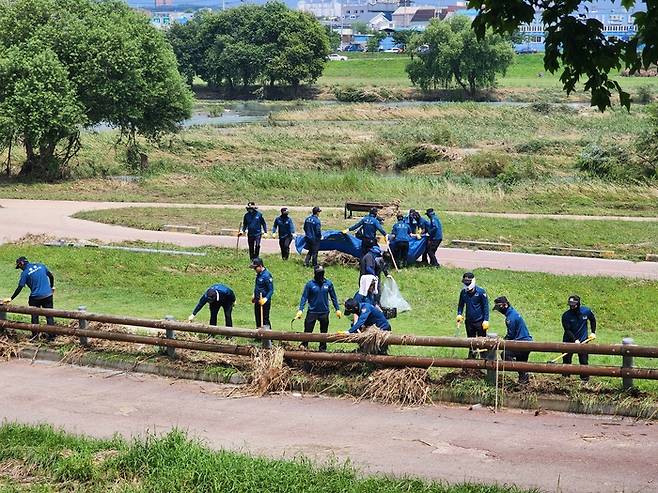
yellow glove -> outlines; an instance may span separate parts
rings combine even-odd
[[[343,234],[347,235],[349,232],[349,230],[348,229],[344,229],[342,232],[342,234]]]
[[[342,312],[339,310],[338,309],[335,313],[337,318],[342,318]]]
[[[417,240],[420,240],[421,238],[421,234],[417,234],[415,235]]]
[[[482,327],[484,331],[486,331],[488,330],[490,326],[489,322],[485,320],[485,321],[482,322]]]
[[[302,310],[298,310],[294,318],[297,320],[301,319],[303,315],[303,311]]]
[[[189,321],[187,322],[192,322],[194,320],[195,316],[196,315],[193,314],[189,315],[189,316],[187,320]]]
[[[268,299],[266,298],[260,298],[258,301],[259,305],[261,305],[261,306],[267,303]]]
[[[11,298],[6,298],[2,300],[2,304],[10,304],[12,300]]]
[[[589,339],[592,340],[596,339],[597,337],[595,333],[591,333],[593,334],[590,334]]]
[[[349,331],[339,331],[335,334],[340,335],[350,335]]]
[[[457,315],[456,320],[458,324],[462,323],[464,319],[463,315],[459,314],[461,315]]]
[[[277,234],[275,233],[271,233],[270,236],[272,239],[276,239],[277,238]]]

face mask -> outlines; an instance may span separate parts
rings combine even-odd
[[[324,272],[320,273],[315,273],[314,276],[314,280],[319,283],[322,283],[324,280]]]
[[[470,290],[474,289],[476,285],[475,282],[475,278],[471,279],[473,280],[464,280],[463,283],[466,289],[470,291]]]
[[[503,314],[505,314],[507,310],[507,307],[504,307],[504,305],[494,305],[493,309],[494,311],[498,311]]]

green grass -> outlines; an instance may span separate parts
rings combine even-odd
[[[9,297],[15,286],[18,274],[13,268],[15,258],[22,254],[48,265],[57,278],[56,308],[73,309],[85,304],[90,311],[160,319],[169,314],[182,321],[187,317],[206,288],[214,282],[224,282],[234,289],[237,299],[233,317],[235,326],[254,327],[253,307],[250,302],[254,276],[243,251],[237,259],[233,250],[207,248],[204,258],[90,249],[76,249],[7,245],[0,247],[0,291]],[[560,341],[562,337],[560,318],[569,295],[575,292],[581,295],[583,302],[594,310],[599,320],[598,341],[602,343],[619,343],[623,337],[633,337],[638,344],[657,345],[656,322],[658,318],[658,282],[597,277],[561,276],[480,269],[476,273],[479,283],[488,290],[490,297],[506,295],[524,317],[536,341]],[[462,271],[457,269],[434,269],[412,268],[395,275],[403,294],[413,307],[412,311],[401,315],[392,322],[394,333],[452,336],[455,330],[454,321]],[[274,330],[289,330],[304,283],[312,276],[297,257],[287,263],[274,256],[265,256],[265,262],[274,276],[276,291],[274,296],[271,320]],[[357,288],[358,272],[352,268],[327,266],[328,277],[335,283],[339,298],[343,300],[353,295]],[[424,348],[395,347],[393,353],[428,355],[452,355],[455,351]],[[504,320],[498,313],[491,313],[491,332],[505,334]],[[591,356],[592,363],[620,365],[619,357]],[[349,323],[332,318],[330,331],[346,330]],[[547,354],[531,354],[531,360],[541,362],[548,360]],[[642,389],[656,388],[653,382],[639,382]],[[638,365],[657,367],[657,361],[640,361]],[[24,293],[14,303],[25,303],[28,295]],[[206,310],[200,314],[199,320],[206,320]]]
[[[312,105],[305,109],[272,113],[267,123],[226,128],[208,127],[187,128],[178,136],[164,140],[159,146],[144,144],[150,158],[150,168],[137,182],[125,183],[102,178],[106,175],[131,174],[121,163],[120,148],[115,152],[115,132],[83,135],[83,153],[70,167],[75,179],[49,184],[24,182],[15,178],[0,178],[0,197],[204,203],[242,203],[249,198],[264,203],[295,205],[341,205],[347,200],[401,201],[403,208],[432,206],[443,210],[516,211],[591,214],[658,215],[658,187],[654,184],[620,184],[593,179],[575,168],[576,157],[589,142],[630,142],[649,125],[645,109],[636,106],[630,114],[616,109],[602,115],[592,110],[561,107],[538,111],[528,107],[500,107],[477,104],[424,105],[417,107],[388,107],[371,104],[353,105]],[[407,147],[418,145],[449,146],[456,154],[455,159],[426,164],[401,173],[395,172],[395,163]]]
[[[512,243],[514,251],[541,253],[554,253],[552,247],[613,250],[616,257],[642,261],[648,253],[658,252],[658,222],[592,221],[581,221],[562,219],[510,219],[486,217],[472,217],[455,214],[440,213],[444,228],[444,244],[448,246],[451,239]],[[164,230],[163,226],[169,224],[193,226],[198,227],[201,234],[217,234],[220,229],[236,229],[242,218],[243,211],[238,209],[172,208],[131,207],[127,208],[89,211],[78,213],[74,217],[100,222],[151,230]],[[323,228],[342,230],[354,224],[358,219],[344,219],[342,211],[325,210],[322,217]],[[277,211],[264,211],[264,215],[270,228],[277,215]],[[291,214],[299,230],[305,214],[299,212]],[[388,231],[392,225],[390,221],[384,225]]]
[[[397,478],[380,476],[360,477],[349,464],[314,465],[309,459],[278,460],[256,457],[224,450],[214,451],[198,440],[188,439],[183,431],[175,430],[160,436],[151,435],[129,441],[118,438],[103,440],[68,434],[46,425],[32,426],[7,423],[0,426],[0,466],[4,464],[13,465],[18,478],[23,475],[23,485],[18,479],[4,478],[0,471],[0,490],[9,492],[28,491],[40,492],[61,491],[62,487],[67,491],[104,492],[108,491],[153,492],[214,492],[259,493],[267,491],[305,493],[331,492],[378,493],[408,492],[413,493],[520,493],[525,492],[515,487],[467,483],[452,485],[409,478]]]

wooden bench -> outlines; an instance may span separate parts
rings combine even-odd
[[[558,247],[552,247],[551,251],[555,252],[561,255],[567,255],[584,257],[605,258],[613,258],[616,252],[607,250],[583,249],[576,248]]]
[[[493,250],[497,250],[512,251],[512,244],[507,243],[495,242],[482,241],[472,240],[451,240],[451,245],[456,246],[461,248],[468,247],[475,247],[476,249]]]
[[[369,213],[372,208],[376,208],[379,210],[392,206],[393,204],[388,203],[366,202],[346,202],[344,208],[344,219],[352,218],[354,212],[360,212]]]

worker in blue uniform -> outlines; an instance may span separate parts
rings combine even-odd
[[[293,239],[293,236],[295,232],[295,225],[293,220],[289,216],[289,212],[288,208],[284,207],[280,210],[281,214],[274,221],[271,231],[272,231],[272,235],[278,234],[281,255],[283,260],[288,260],[290,253],[290,245]]]
[[[322,237],[321,226],[319,215],[322,210],[319,206],[313,207],[311,215],[306,218],[303,226],[305,235],[305,244],[307,251],[307,255],[304,263],[306,267],[312,264],[315,268],[318,264],[318,254],[320,246],[320,242]]]
[[[489,304],[486,290],[476,285],[474,273],[470,272],[463,273],[462,281],[463,287],[460,292],[457,309],[457,324],[465,323],[467,337],[485,337],[489,326]],[[469,358],[475,358],[476,354],[473,350],[469,350]]]
[[[423,223],[427,236],[428,236],[425,250],[422,257],[422,262],[427,263],[431,266],[439,267],[440,265],[436,257],[437,250],[443,239],[442,225],[440,220],[432,208],[428,208],[426,212],[427,220]]]
[[[274,291],[274,282],[271,273],[265,267],[262,259],[258,257],[252,260],[250,267],[255,270],[256,276],[252,300],[254,307],[255,320],[257,328],[271,328],[270,317],[270,313],[272,298]]]
[[[361,257],[369,251],[371,247],[377,244],[377,240],[376,236],[378,232],[384,236],[386,236],[386,232],[382,226],[377,214],[378,214],[378,209],[374,207],[370,209],[369,214],[347,229],[342,232],[346,234],[351,231],[357,231],[356,235],[361,241]]]
[[[15,268],[22,271],[18,281],[18,285],[11,297],[3,300],[5,304],[11,303],[20,293],[26,285],[30,290],[30,294],[28,300],[28,305],[33,307],[53,309],[54,276],[44,264],[40,263],[31,263],[24,255],[16,259]],[[31,323],[35,325],[39,323],[39,315],[31,315]],[[53,316],[46,316],[46,321],[48,325],[55,325]],[[47,338],[50,342],[56,337],[54,334],[48,334]],[[38,332],[32,332],[32,338],[38,337]]]
[[[263,216],[258,209],[254,202],[249,202],[246,207],[247,212],[244,215],[239,235],[247,234],[250,259],[253,259],[260,256],[261,239],[263,233],[267,234],[267,225]]]
[[[412,232],[409,223],[404,218],[403,214],[398,214],[396,223],[391,230],[389,245],[393,256],[399,268],[407,267],[408,262],[408,255]]]
[[[590,308],[581,305],[581,300],[579,296],[574,294],[568,297],[568,303],[569,309],[564,312],[562,316],[562,324],[564,331],[563,338],[563,342],[571,342],[582,343],[590,339],[596,339],[596,334],[597,322],[594,314]],[[588,353],[578,353],[579,363],[582,365],[588,365]],[[570,353],[563,356],[563,364],[572,364],[573,353]],[[589,376],[585,375],[580,375],[581,380],[585,382],[589,381]],[[591,333],[591,335],[588,335],[588,322]]]
[[[314,278],[306,283],[300,299],[299,310],[294,317],[298,320],[302,318],[305,306],[308,302],[308,308],[304,324],[304,332],[309,333],[313,332],[316,322],[319,322],[321,333],[327,333],[329,325],[329,312],[330,314],[329,302],[330,298],[337,317],[341,319],[342,315],[338,301],[334,286],[331,280],[325,278],[325,272],[324,267],[320,265],[314,268]],[[321,342],[319,346],[319,351],[325,351],[327,347],[326,342]],[[308,347],[308,342],[302,342],[302,347]]]
[[[358,303],[355,299],[349,299],[345,301],[345,315],[356,314],[357,318],[348,331],[350,333],[356,333],[370,326],[376,326],[379,330],[389,331],[391,330],[391,326],[381,309],[367,302]]]
[[[193,321],[196,316],[203,307],[208,304],[210,312],[210,318],[209,325],[217,326],[217,318],[220,309],[224,309],[225,327],[233,327],[232,318],[232,310],[236,300],[234,292],[227,286],[218,282],[209,287],[202,295],[192,313],[188,318],[188,321]]]
[[[494,300],[494,310],[499,312],[505,316],[505,323],[507,328],[507,332],[504,339],[510,341],[533,341],[523,317],[511,306],[509,300],[504,296],[500,296]],[[510,361],[527,362],[530,351],[509,350],[504,348],[501,355],[505,361]],[[529,381],[529,373],[520,371],[518,379],[519,384],[527,384]]]

